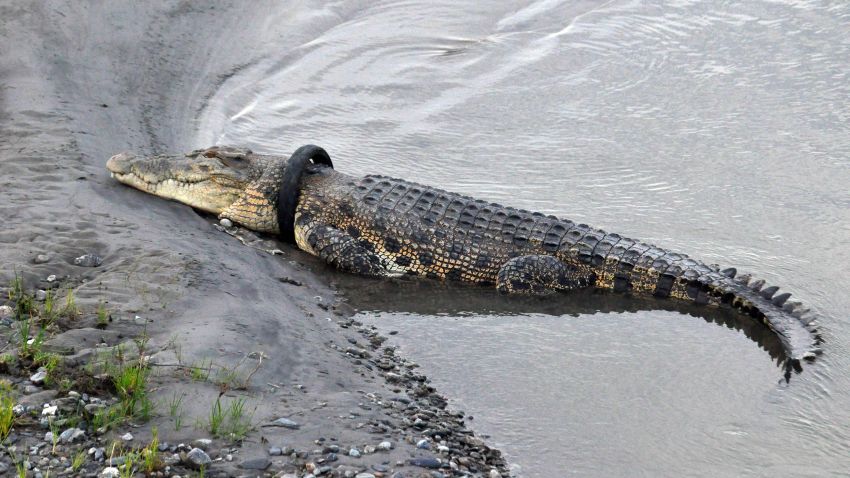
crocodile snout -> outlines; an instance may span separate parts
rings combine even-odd
[[[120,153],[113,156],[107,161],[106,166],[109,171],[114,174],[126,174],[130,172],[130,168],[132,161],[135,157],[132,153]]]

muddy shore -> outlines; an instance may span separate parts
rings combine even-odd
[[[224,1],[198,8],[182,1],[134,5],[61,3],[0,3],[0,146],[0,213],[5,221],[0,236],[0,305],[17,306],[7,290],[18,274],[27,293],[49,292],[61,301],[73,294],[77,310],[49,325],[43,351],[57,356],[70,377],[82,373],[98,352],[145,337],[141,362],[150,370],[149,391],[153,407],[148,420],[125,419],[103,431],[94,427],[90,413],[54,432],[77,428],[84,434],[57,445],[44,438],[53,416],[70,415],[96,402],[111,404],[110,386],[77,391],[72,381],[56,392],[33,377],[39,366],[23,359],[7,368],[3,378],[11,382],[19,418],[3,448],[2,465],[9,469],[25,458],[33,476],[98,476],[116,459],[115,441],[127,452],[149,445],[156,427],[163,467],[155,472],[164,476],[198,475],[189,457],[194,448],[204,449],[212,461],[203,471],[208,476],[458,476],[503,476],[508,472],[502,457],[468,429],[461,413],[446,409],[446,402],[409,363],[397,357],[376,332],[351,320],[352,309],[331,285],[336,273],[290,246],[279,244],[281,256],[251,249],[214,227],[216,221],[182,205],[159,200],[113,182],[103,166],[108,156],[128,150],[143,154],[188,150],[209,145],[195,144],[197,120],[207,98],[227,77],[251,59],[251,45],[261,37],[249,24],[272,28],[266,20],[272,3],[247,10]],[[216,402],[230,404],[243,399],[250,426],[243,436],[213,436],[208,423]],[[5,353],[19,357],[19,323],[7,317],[1,329]],[[84,267],[74,260],[89,253],[103,259],[97,267]],[[83,449],[87,454],[82,466],[73,471],[69,459]],[[56,415],[43,415],[43,404],[58,404]]]

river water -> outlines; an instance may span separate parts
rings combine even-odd
[[[310,142],[326,147],[340,172],[391,175],[590,224],[756,275],[789,291],[820,313],[825,355],[786,382],[777,361],[777,342],[760,327],[730,315],[697,310],[658,310],[654,304],[580,293],[546,300],[502,298],[491,291],[340,278],[341,288],[361,311],[359,318],[392,335],[401,353],[419,362],[435,386],[508,456],[519,476],[850,476],[850,293],[850,3],[800,0],[695,2],[569,1],[556,0],[488,2],[444,1],[300,3],[268,11],[264,24],[252,25],[262,39],[242,66],[224,78],[198,119],[196,145],[241,144],[260,152],[285,152]]]

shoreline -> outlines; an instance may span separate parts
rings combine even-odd
[[[36,5],[2,7],[4,43],[16,46],[1,53],[0,157],[5,223],[0,254],[0,282],[3,292],[19,273],[29,294],[52,290],[60,302],[72,293],[78,312],[53,323],[44,347],[69,369],[82,369],[106,349],[146,336],[139,358],[128,352],[128,363],[144,363],[150,371],[151,419],[126,419],[102,434],[92,427],[93,413],[75,415],[88,405],[111,404],[116,398],[69,389],[54,396],[42,382],[29,380],[39,369],[19,364],[2,377],[13,381],[15,399],[29,404],[19,421],[5,455],[33,451],[28,460],[43,475],[98,476],[116,456],[105,451],[116,440],[127,451],[151,445],[155,426],[159,432],[159,453],[172,474],[193,474],[190,449],[203,448],[213,462],[205,471],[208,476],[307,475],[338,476],[419,476],[433,471],[447,475],[504,476],[509,472],[500,454],[478,439],[438,393],[372,329],[356,322],[343,298],[328,285],[331,273],[313,257],[284,246],[282,257],[251,250],[221,232],[188,207],[150,197],[113,182],[103,166],[109,155],[129,149],[142,153],[191,148],[191,119],[220,77],[242,59],[235,55],[204,66],[211,46],[228,41],[215,33],[227,30],[252,12],[193,11],[178,5],[149,11],[93,10],[66,1],[54,9]],[[242,399],[254,427],[234,447],[228,438],[214,438],[208,422],[218,403],[225,408]],[[65,419],[76,415],[82,435],[57,444],[44,440],[52,422],[39,413],[45,403]],[[93,448],[80,471],[67,471],[73,454]],[[79,266],[74,259],[93,253],[104,261],[96,267]],[[12,351],[18,321],[4,328]],[[185,74],[192,65],[208,70],[201,79]],[[77,428],[66,421],[57,433]],[[180,396],[179,413],[168,412]],[[102,32],[102,24],[121,29]],[[101,308],[110,319],[102,325]],[[14,469],[8,455],[1,462]],[[198,21],[212,28],[198,30]]]

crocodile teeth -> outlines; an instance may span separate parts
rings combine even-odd
[[[761,296],[766,299],[770,300],[773,296],[779,289],[779,287],[775,286],[771,286],[764,288],[761,292]]]
[[[779,307],[782,307],[791,296],[791,294],[786,292],[786,293],[781,294],[774,296],[772,300],[773,304]]]

